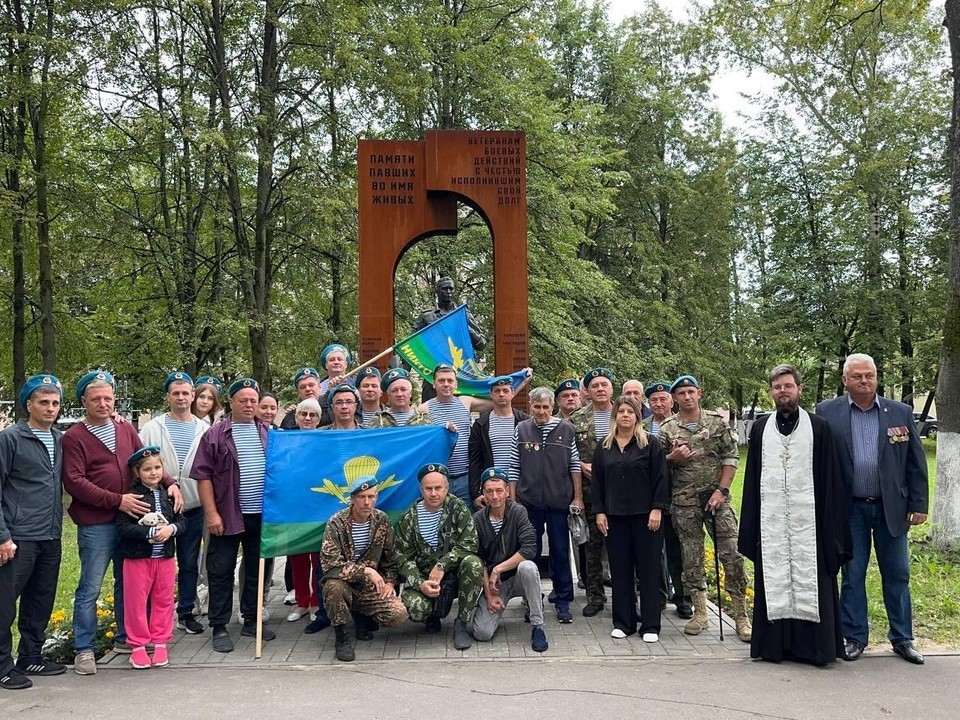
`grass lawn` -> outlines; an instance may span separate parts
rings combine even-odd
[[[914,631],[921,648],[927,643],[960,649],[960,556],[945,556],[932,548],[927,538],[929,524],[911,529],[911,585],[913,605]],[[79,575],[79,563],[76,547],[76,526],[65,516],[63,538],[63,556],[55,610],[63,610],[69,619],[71,613],[71,606]],[[870,643],[885,643],[887,626],[876,562],[872,559],[867,578],[869,614],[871,629]],[[746,452],[744,447],[741,451],[741,460],[731,493],[731,500],[739,514],[742,497],[742,481]],[[935,475],[935,461],[936,445],[934,440],[924,440],[929,472],[931,507]],[[104,597],[112,594],[112,574],[108,572],[104,582],[102,593]],[[751,581],[753,574],[752,562],[745,561]],[[14,649],[16,645],[17,630],[14,626]],[[707,576],[713,577],[712,563]]]

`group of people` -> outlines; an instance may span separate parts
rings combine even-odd
[[[415,472],[422,496],[394,526],[377,507],[377,479],[360,476],[349,486],[349,505],[328,520],[319,553],[289,558],[292,622],[309,614],[308,634],[333,625],[338,660],[354,659],[350,622],[358,639],[369,639],[377,628],[411,620],[436,633],[457,599],[453,636],[458,650],[493,637],[511,598],[523,597],[535,652],[549,649],[538,562],[546,532],[555,621],[573,623],[570,517],[583,516],[590,531],[579,558],[586,595],[583,616],[596,616],[606,608],[605,562],[612,586],[611,637],[622,639],[639,632],[644,642],[658,642],[664,603],[672,599],[689,635],[709,628],[703,530],[711,534],[724,575],[736,632],[758,658],[822,663],[858,659],[868,641],[865,576],[872,543],[877,551],[894,651],[912,663],[924,662],[913,644],[906,530],[927,519],[926,463],[909,407],[878,396],[876,367],[869,355],[850,355],[841,375],[848,394],[820,404],[814,416],[801,409],[802,379],[795,367],[780,365],[769,376],[777,412],[755,423],[750,434],[740,528],[728,496],[740,455],[734,434],[720,415],[701,407],[702,391],[694,375],[646,385],[629,379],[615,398],[613,373],[604,367],[529,392],[530,416],[513,406],[515,390],[509,376],[493,380],[489,399],[458,396],[455,368],[440,364],[432,374],[436,396],[416,407],[408,372],[367,367],[348,377],[346,347],[331,344],[320,355],[326,376],[308,366],[293,376],[299,402],[281,414],[276,398],[251,378],[236,379],[226,390],[228,409],[223,413],[221,380],[174,371],[162,383],[169,409],[137,431],[114,413],[114,379],[103,369],[85,374],[75,387],[85,417],[63,434],[54,428],[62,398],[61,382],[47,373],[29,378],[17,397],[27,417],[0,432],[0,688],[29,688],[31,675],[56,675],[66,670],[41,654],[58,581],[63,489],[72,497],[69,514],[77,526],[80,577],[74,600],[75,672],[95,674],[96,603],[108,565],[114,566],[115,651],[130,653],[133,667],[165,666],[174,624],[190,634],[206,631],[195,611],[202,577],[209,593],[208,620],[215,652],[234,649],[229,631],[238,554],[259,560],[267,436],[281,428],[349,430],[440,423],[459,433],[449,458],[431,458]],[[258,562],[242,562],[239,584],[241,635],[257,634]],[[756,567],[754,622],[747,615],[745,555]],[[13,661],[11,627],[19,599],[20,646]],[[264,641],[276,637],[269,627],[261,628]]]

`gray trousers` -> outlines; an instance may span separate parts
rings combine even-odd
[[[520,563],[514,576],[501,582],[500,595],[505,607],[496,613],[489,613],[484,593],[478,601],[471,624],[471,633],[477,641],[490,641],[500,624],[503,612],[510,599],[521,596],[525,598],[530,614],[531,626],[543,626],[543,601],[539,569],[533,561],[525,560]]]

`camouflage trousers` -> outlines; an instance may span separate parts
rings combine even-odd
[[[445,579],[452,574],[455,578],[452,588],[458,600],[458,617],[465,622],[469,621],[483,588],[483,563],[476,555],[466,555],[456,568],[447,569]],[[411,622],[425,622],[434,611],[439,598],[430,598],[421,593],[417,587],[406,584],[401,594],[402,603],[406,606]],[[446,617],[449,611],[448,606],[440,617]]]
[[[707,577],[705,569],[704,527],[713,539],[716,552],[724,569],[726,591],[732,596],[743,596],[747,587],[743,558],[737,550],[738,528],[736,516],[728,501],[716,510],[716,537],[713,536],[713,522],[710,515],[697,506],[672,506],[671,518],[680,542],[683,568],[682,579],[687,591],[705,591],[707,587]]]
[[[338,579],[328,579],[323,581],[323,592],[324,606],[333,626],[342,626],[347,624],[351,617],[351,611],[373,618],[381,625],[387,627],[398,626],[407,620],[407,610],[399,598],[395,596],[384,598],[380,597],[373,583],[365,578],[361,583],[351,583]]]
[[[587,505],[586,518],[589,530],[589,538],[583,546],[586,563],[584,570],[584,582],[588,604],[605,606],[606,596],[603,581],[603,556],[605,541],[596,524],[596,516]]]

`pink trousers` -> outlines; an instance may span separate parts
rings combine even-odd
[[[165,644],[172,638],[174,626],[174,588],[176,573],[176,561],[172,558],[152,558],[148,559],[126,559],[123,564],[124,602],[124,617],[128,643],[134,648],[144,646],[149,643]],[[149,619],[147,611],[148,602],[150,607]]]

